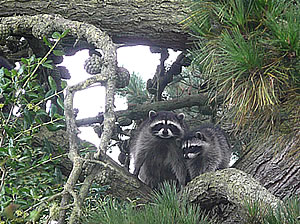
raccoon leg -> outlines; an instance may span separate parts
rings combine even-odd
[[[134,158],[135,162],[134,160],[134,170],[133,175],[135,175],[137,177],[139,175],[141,167],[142,167],[145,162],[147,157],[147,153],[142,153],[139,151],[141,153],[137,153],[135,157]]]
[[[137,177],[139,175],[140,171],[140,170],[146,159],[145,157],[141,158],[140,158],[135,161],[135,168],[133,174],[133,175]]]
[[[141,167],[140,172],[138,176],[140,180],[151,188],[153,189],[157,187],[159,182],[159,177],[154,174],[156,173],[150,172],[153,170],[149,169],[147,162],[143,164],[145,165]]]
[[[174,173],[181,187],[186,185],[187,173],[187,169],[183,159],[173,159],[175,160],[171,160],[171,164],[172,170]]]
[[[210,160],[206,161],[207,165],[204,169],[203,173],[215,171],[217,170],[219,163],[219,161],[215,161]]]

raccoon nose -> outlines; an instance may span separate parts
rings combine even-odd
[[[168,136],[168,130],[165,130],[165,128],[162,132],[162,134],[166,136],[167,134]]]

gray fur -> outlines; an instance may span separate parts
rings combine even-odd
[[[183,120],[184,116],[181,114],[176,114],[172,112],[164,111],[157,112],[151,111],[149,113],[149,118],[143,122],[137,131],[137,134],[133,142],[131,149],[131,155],[134,160],[134,175],[138,176],[140,180],[147,184],[152,188],[157,188],[158,184],[166,180],[177,180],[182,187],[186,184],[187,170],[183,155],[183,152],[181,146],[181,142],[186,132],[186,126]],[[166,136],[163,136],[162,131],[153,131],[153,124],[164,125]],[[178,133],[171,131],[171,128],[168,128],[169,124],[175,124],[172,128],[176,127],[180,130]]]
[[[206,172],[215,171],[221,169],[228,168],[231,156],[231,151],[230,146],[224,133],[222,129],[211,124],[202,125],[202,126],[190,132],[184,139],[182,147],[184,151],[184,155],[188,169],[191,180],[197,176]]]

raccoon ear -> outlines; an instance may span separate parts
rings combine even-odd
[[[157,112],[153,110],[150,110],[148,115],[150,119],[154,118],[156,116]]]
[[[179,113],[177,116],[177,117],[179,120],[183,120],[185,118],[185,114],[183,113]]]
[[[201,132],[196,132],[195,136],[201,140],[206,141],[206,137],[205,134],[204,134]]]

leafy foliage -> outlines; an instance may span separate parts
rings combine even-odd
[[[85,223],[93,223],[124,224],[136,224],[140,223],[155,224],[159,223],[166,224],[170,223],[199,224],[205,224],[214,223],[214,220],[209,220],[207,216],[203,215],[197,208],[187,203],[185,196],[181,196],[177,193],[175,185],[164,183],[160,191],[153,194],[153,203],[144,205],[140,205],[135,202],[122,203],[117,201],[116,199],[108,198],[102,201],[101,205],[98,208]]]
[[[300,98],[300,77],[299,73],[300,65],[300,5],[298,1],[262,0],[249,0],[245,1],[239,0],[209,1],[193,1],[191,8],[193,12],[191,16],[185,20],[185,26],[190,28],[194,37],[199,40],[196,49],[191,52],[193,59],[193,64],[197,67],[201,77],[214,85],[209,85],[209,93],[211,101],[221,96],[224,98],[222,119],[232,121],[235,125],[236,131],[241,131],[241,135],[249,134],[250,131],[264,137],[271,134],[292,135],[299,130]]]
[[[53,155],[54,150],[51,144],[45,139],[42,144],[37,144],[34,139],[41,127],[45,126],[50,130],[57,130],[64,127],[64,116],[57,113],[57,106],[52,103],[47,110],[46,102],[54,97],[57,97],[58,105],[63,108],[63,101],[60,97],[61,92],[57,92],[57,84],[50,75],[48,78],[48,90],[44,89],[45,84],[39,79],[38,69],[41,65],[46,68],[52,68],[51,61],[47,60],[47,56],[55,47],[58,42],[66,33],[62,34],[54,33],[53,38],[57,39],[54,45],[45,40],[50,49],[48,54],[43,58],[36,58],[34,55],[27,59],[21,58],[22,64],[20,69],[8,71],[7,69],[1,68],[0,73],[0,134],[1,138],[0,145],[0,166],[1,170],[0,201],[1,216],[16,223],[23,222],[25,217],[30,220],[36,220],[40,216],[39,211],[35,210],[36,205],[41,203],[54,194],[61,190],[62,176],[60,170],[54,166],[60,155]]]

